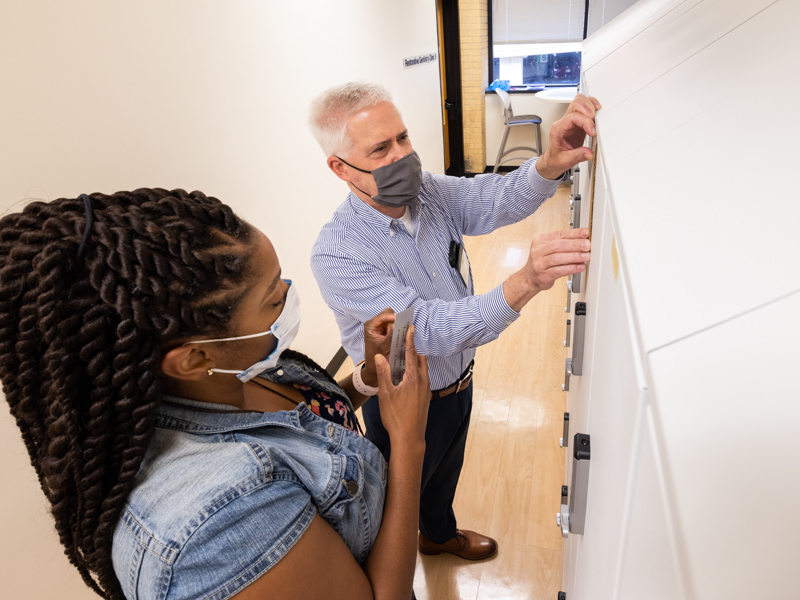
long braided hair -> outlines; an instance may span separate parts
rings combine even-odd
[[[238,305],[248,275],[255,230],[217,199],[181,190],[143,189],[109,195],[90,195],[93,224],[81,261],[76,260],[87,222],[83,199],[61,199],[48,203],[34,202],[0,220],[0,380],[43,490],[49,501],[60,540],[71,563],[77,567],[87,585],[106,599],[124,598],[110,558],[113,532],[154,430],[154,412],[162,393],[157,372],[162,350],[172,342],[189,336],[222,334]]]

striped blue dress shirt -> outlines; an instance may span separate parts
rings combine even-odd
[[[364,358],[363,323],[389,306],[397,313],[414,305],[415,344],[420,353],[428,356],[431,389],[442,389],[454,383],[474,357],[476,347],[496,339],[520,315],[506,303],[501,284],[483,295],[474,295],[472,272],[465,286],[458,271],[449,264],[450,241],[463,242],[463,235],[476,236],[524,219],[555,193],[560,182],[543,179],[536,171],[534,158],[506,176],[486,175],[470,179],[423,173],[420,194],[410,208],[415,230],[411,236],[401,221],[380,213],[351,193],[322,230],[312,250],[311,267],[325,301],[333,311],[341,333],[343,347],[356,364]]]

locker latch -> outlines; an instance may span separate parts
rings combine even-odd
[[[573,444],[573,462],[568,511],[569,515],[569,529],[570,533],[582,535],[584,533],[588,493],[589,471],[591,454],[590,435],[577,433],[574,437]]]
[[[572,358],[567,358],[565,362],[565,377],[564,382],[562,385],[562,391],[569,391],[570,378],[572,374]]]
[[[567,290],[567,300],[566,305],[564,309],[564,312],[569,313],[571,309],[571,291],[572,291],[570,279],[568,278],[566,282]]]
[[[586,320],[586,302],[576,302],[573,331],[572,354],[572,375],[581,376],[583,363]]]
[[[570,288],[573,293],[580,293],[581,289],[582,273],[581,272],[571,275],[569,281],[568,281]]]
[[[557,515],[557,524],[561,529],[563,538],[567,538],[569,533],[569,517],[568,494],[568,486],[562,484],[561,489],[561,504],[560,511]]]
[[[569,224],[570,228],[574,229],[580,227],[581,194],[576,194],[570,201],[571,219]]]

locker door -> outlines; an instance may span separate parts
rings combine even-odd
[[[576,300],[585,302],[587,311],[584,344],[583,375],[571,377],[568,404],[570,415],[570,445],[566,452],[565,483],[571,485],[575,433],[585,433],[591,436],[592,454],[584,535],[570,534],[564,544],[563,577],[564,591],[576,598],[610,597],[619,554],[624,502],[627,492],[637,411],[642,401],[645,382],[628,298],[626,277],[620,261],[620,242],[616,233],[612,216],[612,200],[606,187],[601,151],[595,183],[592,250],[593,258],[583,278],[584,288]],[[583,208],[582,225],[589,224],[589,202]],[[574,358],[578,343],[573,335],[571,354]],[[571,317],[575,323],[574,309]]]
[[[679,600],[685,598],[678,574],[678,564],[674,550],[675,546],[672,524],[665,501],[663,473],[655,436],[652,411],[648,407],[643,411],[641,433],[631,501],[626,512],[628,518],[618,590],[614,596],[615,600]]]
[[[625,501],[628,493],[633,465],[634,438],[646,388],[638,345],[635,340],[633,320],[626,289],[626,276],[619,259],[621,245],[615,229],[611,202],[605,202],[602,235],[594,236],[593,254],[600,257],[600,269],[596,265],[589,271],[587,291],[597,287],[596,327],[592,353],[589,395],[591,399],[584,433],[589,433],[591,440],[591,455],[584,536],[577,542],[575,599],[611,598],[620,557]],[[587,312],[591,305],[587,301]]]
[[[583,357],[582,376],[571,376],[567,396],[567,410],[570,414],[569,445],[565,450],[565,484],[570,485],[572,477],[573,438],[576,433],[589,433],[589,416],[593,399],[591,391],[597,344],[595,340],[598,317],[602,315],[604,299],[599,290],[600,274],[603,269],[611,269],[611,255],[600,251],[611,234],[607,234],[606,193],[602,171],[598,164],[598,179],[595,186],[593,244],[592,259],[583,273],[581,292],[572,294],[572,307],[569,316],[572,322],[572,336],[569,355],[574,360],[577,351],[575,302],[585,302],[587,307],[582,350]],[[564,590],[569,598],[573,589],[579,561],[579,551],[582,541],[581,536],[571,535],[563,542],[563,568],[562,579]],[[588,190],[591,182],[591,163],[582,163],[580,186],[582,190]],[[586,201],[582,201],[581,224],[588,227],[589,219],[589,194],[585,193]]]
[[[607,220],[606,215],[607,195],[602,164],[599,163],[594,203],[594,224],[592,244],[592,258],[581,277],[581,292],[572,294],[572,303],[568,317],[572,323],[570,357],[575,358],[577,347],[575,340],[576,324],[575,303],[584,302],[587,306],[584,341],[582,350],[583,356],[582,375],[571,377],[567,397],[567,409],[570,414],[570,435],[579,432],[586,433],[589,412],[591,372],[593,368],[593,349],[595,345],[595,331],[597,324],[597,316],[602,313],[601,305],[604,300],[598,286],[600,270],[611,269],[611,254],[600,250],[612,234],[607,234]],[[581,163],[581,175],[580,186],[586,199],[582,204],[580,223],[584,227],[588,227],[590,215],[590,202],[591,162]],[[569,482],[569,461],[567,461],[566,481]]]
[[[797,466],[797,432],[800,421],[800,395],[796,378],[800,332],[800,289],[791,294],[651,353],[648,357],[656,429],[663,458],[667,492],[690,600],[710,599],[797,598],[800,526],[800,471]]]

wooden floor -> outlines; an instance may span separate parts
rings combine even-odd
[[[418,600],[465,600],[510,599],[553,600],[560,589],[562,565],[561,534],[555,518],[560,506],[560,487],[563,483],[565,452],[559,445],[566,399],[561,387],[567,350],[563,347],[566,325],[566,287],[563,278],[549,291],[538,295],[523,309],[521,317],[495,341],[477,350],[474,384],[474,403],[464,465],[454,505],[459,526],[492,536],[499,541],[499,554],[485,561],[471,562],[450,555],[428,556],[418,555],[414,589]],[[525,263],[532,235],[567,228],[569,187],[563,184],[554,198],[545,203],[532,217],[486,236],[465,239],[465,243],[472,267],[476,293],[486,293]],[[339,374],[350,372],[353,364],[345,364]]]

